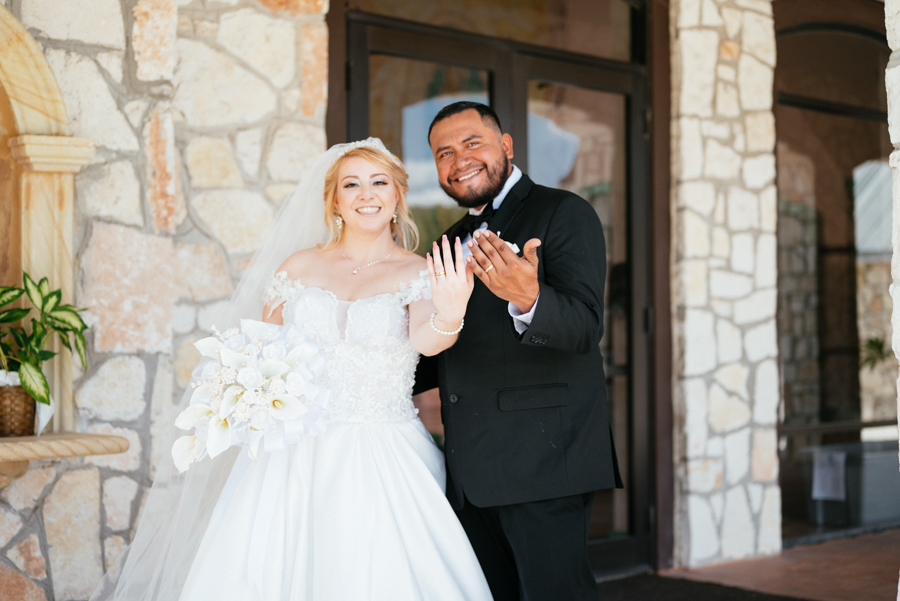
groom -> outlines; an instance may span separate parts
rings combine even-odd
[[[539,186],[512,164],[513,142],[490,107],[472,102],[458,102],[441,109],[431,124],[428,137],[443,190],[470,212],[445,233],[452,240],[458,235],[468,258],[467,266],[478,278],[457,343],[435,358],[445,436],[447,495],[469,537],[496,601],[598,599],[586,549],[593,491],[622,486],[610,429],[600,344],[603,331],[603,306],[606,260],[603,231],[595,211],[586,201],[567,191]],[[423,361],[417,378],[428,381],[429,364]],[[521,257],[506,242],[522,247]]]

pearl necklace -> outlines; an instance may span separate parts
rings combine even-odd
[[[355,275],[361,270],[387,260],[392,255],[393,251],[383,258],[369,263],[360,267],[355,267],[352,272],[353,275]],[[342,255],[352,268],[353,264],[350,260],[344,253],[341,247],[339,245],[339,249]]]

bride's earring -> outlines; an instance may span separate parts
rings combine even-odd
[[[397,222],[397,214],[395,211],[393,214],[392,222],[396,224]]]
[[[335,219],[335,220],[338,230],[341,231],[343,226],[343,220],[341,216],[336,214]]]

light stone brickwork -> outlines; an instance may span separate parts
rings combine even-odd
[[[674,523],[676,566],[693,566],[779,552],[781,545],[781,513],[776,428],[781,397],[776,327],[777,265],[774,115],[772,111],[775,38],[770,0],[677,0],[672,2],[672,191],[674,223],[672,255],[673,292],[675,435],[676,511]]]
[[[4,3],[37,40],[63,94],[72,135],[96,140],[99,146],[91,163],[75,179],[76,304],[89,308],[89,369],[75,382],[75,421],[78,431],[122,435],[131,442],[126,454],[33,462],[28,473],[0,491],[0,590],[18,599],[62,601],[86,599],[104,571],[111,568],[132,537],[156,469],[168,459],[173,411],[199,355],[191,345],[222,319],[222,307],[273,218],[279,202],[299,178],[308,159],[325,148],[324,124],[327,83],[327,0],[20,0]]]

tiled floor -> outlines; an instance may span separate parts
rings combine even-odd
[[[659,575],[715,583],[772,594],[816,601],[898,601],[898,576],[900,572],[900,529],[785,550],[780,556],[733,562],[691,570],[667,570]]]

